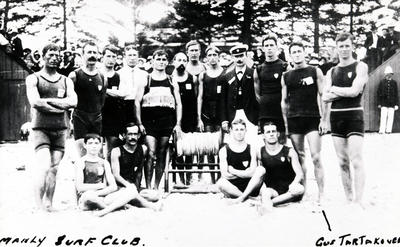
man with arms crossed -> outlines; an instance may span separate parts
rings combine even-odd
[[[293,62],[294,68],[285,73],[282,78],[282,101],[281,103],[284,121],[288,127],[288,133],[295,149],[298,154],[303,169],[303,173],[306,174],[304,140],[306,136],[309,145],[312,159],[314,166],[314,172],[319,191],[318,201],[320,202],[324,192],[324,173],[320,158],[321,148],[321,134],[326,133],[326,122],[327,118],[326,103],[320,101],[322,95],[324,78],[321,69],[307,65],[305,59],[305,52],[303,44],[299,42],[293,42],[289,47],[289,52]],[[306,188],[306,176],[303,183]],[[320,108],[322,112],[322,120],[320,117]]]
[[[217,182],[217,186],[224,195],[231,198],[236,198],[242,195],[242,194],[250,180],[257,165],[256,162],[255,150],[245,141],[246,127],[246,122],[239,118],[233,121],[231,125],[231,141],[223,147],[221,149],[219,153],[220,161],[221,178]]]
[[[35,151],[37,167],[34,168],[34,194],[36,202],[36,206],[41,209],[52,210],[52,201],[55,187],[57,170],[58,165],[64,154],[65,143],[67,136],[68,123],[66,110],[75,106],[77,102],[77,97],[74,91],[74,85],[70,79],[56,72],[60,62],[60,48],[54,44],[48,44],[43,49],[43,53],[44,66],[39,72],[29,75],[26,79],[27,96],[32,109],[33,118],[32,121],[32,135]],[[47,201],[42,201],[45,194]]]
[[[326,78],[326,89],[323,95],[324,102],[332,102],[330,117],[332,137],[341,170],[342,180],[347,200],[361,206],[364,189],[365,179],[365,173],[362,155],[364,128],[363,109],[361,102],[363,90],[368,80],[368,67],[365,63],[356,61],[352,56],[353,48],[353,36],[348,33],[340,33],[336,39],[336,45],[339,55],[339,64],[328,71]],[[352,165],[354,174],[351,174],[350,164]]]
[[[265,144],[257,154],[257,160],[261,165],[257,167],[245,190],[233,203],[237,203],[245,201],[252,193],[258,194],[259,190],[261,197],[261,205],[259,213],[263,214],[266,212],[271,211],[273,206],[289,202],[299,201],[302,197],[304,193],[304,188],[300,181],[303,179],[303,174],[297,154],[293,149],[279,143],[278,140],[279,133],[275,124],[271,122],[266,122],[263,127],[264,134],[263,135]]]

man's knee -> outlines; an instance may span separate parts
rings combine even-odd
[[[229,184],[231,183],[226,179],[224,178],[220,178],[216,183],[217,186],[219,190],[224,191],[225,191],[225,189],[228,183]]]
[[[344,156],[339,156],[338,158],[339,164],[342,169],[348,169],[349,165],[349,161],[348,157]]]
[[[361,169],[363,165],[363,161],[362,156],[361,154],[356,154],[351,157],[350,161],[352,165],[355,170]]]
[[[321,156],[319,152],[314,152],[316,153],[311,153],[311,157],[314,165],[316,169],[317,168],[320,168],[321,166]]]
[[[300,196],[304,194],[305,190],[304,186],[300,184],[298,184],[291,186],[291,187],[289,191],[292,196]]]
[[[260,180],[263,179],[266,173],[266,171],[264,167],[262,166],[257,166],[254,172],[253,177],[259,178]]]
[[[155,150],[149,150],[148,153],[148,159],[152,161],[155,161],[157,159]]]

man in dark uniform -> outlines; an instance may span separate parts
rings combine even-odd
[[[378,89],[378,107],[381,111],[380,118],[380,124],[379,133],[382,134],[387,133],[391,133],[393,124],[394,116],[395,111],[398,110],[398,103],[399,103],[397,82],[393,78],[393,70],[390,66],[386,66],[384,73],[385,77],[379,84]]]
[[[286,71],[288,66],[287,63],[278,58],[278,45],[277,36],[270,34],[263,39],[262,44],[265,55],[265,61],[254,70],[254,77],[256,97],[260,105],[259,118],[259,127],[261,128],[265,122],[271,121],[276,123],[278,130],[280,133],[281,142],[285,142],[286,137],[285,134],[285,127],[282,115],[281,106],[281,80],[282,74]]]
[[[82,49],[83,53],[84,65],[80,68],[72,72],[69,76],[74,83],[74,87],[78,98],[77,106],[73,113],[74,137],[75,138],[79,155],[82,157],[85,151],[83,148],[83,139],[87,133],[95,133],[101,135],[102,129],[102,115],[101,111],[103,107],[106,95],[107,83],[104,77],[96,67],[98,55],[98,48],[96,44],[92,42],[87,42]]]
[[[327,129],[327,104],[320,100],[322,95],[324,84],[324,77],[320,69],[306,64],[305,57],[305,50],[302,42],[293,42],[289,47],[289,52],[293,62],[294,68],[285,73],[282,78],[282,103],[281,101],[283,115],[292,143],[299,156],[300,162],[302,166],[304,175],[306,174],[304,138],[306,137],[309,145],[312,159],[314,166],[314,172],[319,191],[318,201],[320,202],[323,196],[324,188],[324,174],[320,156],[321,148],[321,135],[325,133]],[[304,183],[305,188],[307,178],[306,177]]]
[[[226,72],[224,76],[221,79],[221,93],[220,110],[221,126],[224,131],[228,131],[228,126],[234,119],[238,118],[242,119],[246,122],[247,132],[246,138],[248,142],[256,138],[258,131],[257,125],[258,115],[258,103],[256,99],[256,95],[254,89],[253,70],[245,65],[245,54],[249,46],[241,44],[233,47],[230,51],[234,60],[234,65],[232,69]]]
[[[323,95],[324,102],[332,102],[330,115],[331,129],[332,136],[341,171],[342,179],[346,197],[349,202],[355,202],[357,206],[362,204],[362,198],[364,190],[365,178],[365,173],[362,155],[364,128],[363,109],[361,104],[362,94],[368,79],[368,67],[365,63],[356,61],[352,55],[353,49],[353,36],[348,33],[342,33],[337,36],[336,41],[337,48],[339,55],[339,64],[328,71],[326,78],[326,89]],[[353,170],[349,169],[352,164]],[[354,177],[351,176],[354,171]]]
[[[233,203],[239,203],[244,201],[253,193],[258,193],[258,189],[261,196],[261,207],[258,209],[260,214],[271,211],[272,207],[284,203],[298,201],[301,199],[304,193],[304,188],[300,181],[303,179],[303,174],[297,154],[294,150],[285,145],[281,145],[278,141],[278,137],[279,133],[275,124],[271,122],[266,122],[263,127],[265,147],[264,145],[257,153],[257,161],[262,164],[256,168],[253,175],[248,183],[248,185],[244,191]]]
[[[65,143],[67,136],[68,123],[66,110],[76,106],[77,101],[77,97],[74,91],[74,85],[70,79],[56,72],[60,61],[60,48],[54,44],[48,44],[43,49],[43,54],[44,66],[39,72],[29,75],[26,79],[26,84],[27,96],[32,109],[33,118],[32,121],[32,134],[37,162],[34,172],[34,194],[36,202],[38,208],[44,208],[43,197],[45,194],[48,204],[46,209],[51,210],[55,186],[57,169],[58,165],[64,154]]]
[[[246,128],[246,124],[244,120],[240,119],[235,119],[231,125],[231,130],[232,140],[219,151],[220,162],[221,178],[217,181],[217,185],[221,192],[227,197],[236,198],[240,196],[245,189],[257,165],[255,154],[255,149],[250,146],[245,140]]]

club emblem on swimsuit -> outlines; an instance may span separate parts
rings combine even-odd
[[[348,72],[348,77],[351,78],[352,76],[352,72]]]
[[[244,167],[248,167],[249,163],[249,161],[243,161],[242,163]]]
[[[277,73],[274,74],[275,79],[277,79],[279,76],[279,74]]]
[[[285,162],[285,157],[281,157],[281,161],[284,162]]]
[[[100,85],[98,85],[98,90],[101,91],[102,90],[102,86]]]

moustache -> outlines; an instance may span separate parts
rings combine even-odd
[[[89,56],[88,61],[92,62],[96,62],[97,60],[97,58],[95,57],[90,57]]]

